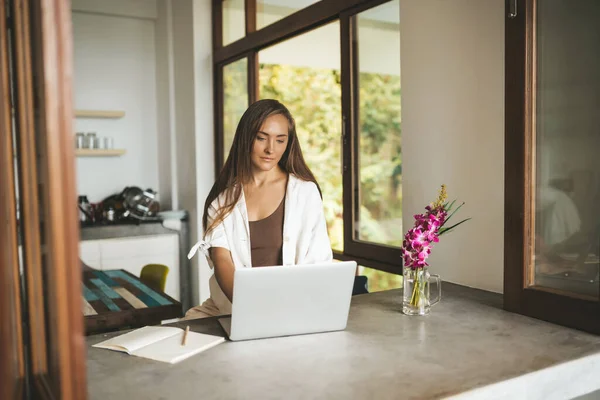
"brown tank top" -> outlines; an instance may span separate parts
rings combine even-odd
[[[284,198],[276,210],[269,216],[261,220],[249,222],[251,250],[251,255],[252,267],[271,266],[277,266],[282,264],[283,227],[285,195]]]

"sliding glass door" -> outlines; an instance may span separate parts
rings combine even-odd
[[[507,19],[506,63],[507,69],[506,158],[506,282],[505,291],[508,309],[582,329],[600,333],[600,178],[600,159],[597,154],[600,144],[600,37],[600,2],[593,0],[560,0],[550,1],[521,0],[508,2],[510,15]]]

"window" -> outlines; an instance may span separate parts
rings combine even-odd
[[[257,11],[256,15],[257,29],[261,29],[285,17],[294,13],[299,10],[317,2],[319,0],[287,0],[283,1],[279,0],[256,0]]]
[[[570,1],[538,2],[530,0],[519,2],[517,17],[506,19],[507,42],[506,139],[510,152],[506,151],[505,280],[505,305],[509,310],[600,334],[600,215],[597,204],[600,199],[600,166],[595,151],[600,145],[598,130],[598,94],[600,90],[600,52],[597,45],[600,29],[596,23],[600,17],[600,3],[592,0],[582,0],[575,5]]]
[[[343,108],[345,149],[344,162],[344,228],[345,232],[344,255],[351,258],[375,261],[386,265],[365,261],[364,265],[387,269],[392,272],[401,265],[402,219],[401,109],[400,78],[400,41],[399,0],[395,0],[342,15],[342,42]]]
[[[246,33],[244,0],[224,0],[222,3],[222,28],[223,38],[222,36],[223,45],[229,44],[244,37]]]
[[[359,100],[358,125],[358,177],[356,175],[358,191],[358,210],[354,232],[356,240],[395,246],[402,246],[402,186],[401,139],[400,74],[399,1],[393,1],[360,13],[356,17],[356,44],[358,71],[358,90],[356,96]]]
[[[260,65],[259,78],[259,98],[275,98],[287,106],[296,121],[298,135],[306,162],[314,174],[322,190],[325,213],[333,249],[343,250],[342,186],[340,137],[341,133],[341,95],[339,45],[339,23],[334,22],[260,51],[258,56]]]
[[[600,52],[596,48],[599,29],[595,23],[600,17],[600,7],[597,2],[583,1],[578,7],[569,7],[565,1],[553,3],[541,2],[537,7],[537,37],[541,39],[536,43],[535,90],[535,119],[533,123],[535,155],[535,190],[533,202],[535,225],[533,268],[534,272],[530,285],[546,287],[597,300],[599,296],[598,276],[600,261],[600,211],[597,205],[600,200],[600,165],[597,160],[597,150],[600,146],[600,136],[598,132],[598,94],[600,90]],[[581,49],[587,49],[582,57]]]
[[[387,271],[396,274],[401,274],[402,198],[401,117],[399,0],[299,1],[284,2],[272,0],[245,1],[245,11],[235,21],[245,20],[246,34],[232,44],[224,22],[219,24],[232,7],[233,1],[214,1],[215,26],[214,55],[217,146],[216,152],[217,168],[222,166],[224,156],[228,154],[235,127],[247,105],[259,98],[276,98],[288,107],[296,120],[298,133],[306,160],[322,188],[327,222],[333,249],[337,259],[353,259],[368,268]],[[372,284],[376,287],[385,275],[373,272]]]
[[[393,289],[402,288],[403,281],[403,277],[400,275],[386,272],[375,269],[362,266],[359,266],[359,275],[367,276],[368,282],[367,280],[368,292],[375,292],[389,290]]]
[[[230,150],[237,125],[244,112],[248,106],[248,89],[247,85],[248,79],[247,71],[248,65],[247,58],[242,58],[223,67],[223,81],[224,103],[223,121],[224,159],[226,159]]]

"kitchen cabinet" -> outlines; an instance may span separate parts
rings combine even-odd
[[[117,238],[94,240],[85,240],[80,242],[80,257],[82,261],[91,267],[102,270],[123,269],[139,277],[143,266],[154,263],[167,265],[169,269],[164,293],[180,301],[179,254],[179,237],[176,233],[147,236]]]
[[[86,264],[93,268],[101,269],[100,245],[99,240],[91,240],[89,241],[84,241],[80,242],[79,246],[80,252],[80,259]]]

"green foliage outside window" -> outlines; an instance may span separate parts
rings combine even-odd
[[[342,250],[343,242],[342,177],[341,170],[341,91],[339,71],[281,65],[262,65],[260,67],[260,98],[275,98],[288,107],[296,122],[297,132],[306,162],[314,173],[323,193],[325,214],[333,249]]]
[[[343,223],[341,156],[341,88],[339,71],[295,66],[261,64],[260,69],[260,98],[276,98],[289,108],[296,121],[298,135],[308,164],[315,174],[323,192],[325,212],[333,248],[337,250],[343,250]],[[362,73],[360,77],[360,224],[360,240],[399,246],[402,239],[401,212],[402,208],[401,175],[401,149],[400,76]]]
[[[227,158],[238,123],[248,106],[247,75],[247,59],[243,58],[228,65],[223,68],[224,102],[223,122],[224,134],[224,160]]]

